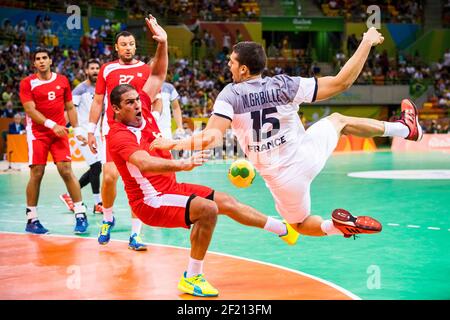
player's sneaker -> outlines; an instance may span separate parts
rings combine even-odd
[[[285,235],[280,235],[279,237],[288,244],[291,245],[292,245],[296,244],[299,234],[290,224],[285,221],[282,222],[286,225],[287,231]]]
[[[409,129],[409,135],[404,139],[415,141],[420,141],[423,136],[423,131],[420,125],[418,117],[418,110],[415,104],[411,100],[407,99],[403,99],[401,103],[401,118],[396,121],[406,125]]]
[[[382,225],[376,220],[368,216],[360,216],[356,217],[352,215],[347,211],[343,209],[335,209],[332,213],[332,220],[335,227],[344,233],[344,237],[350,237],[354,235],[364,233],[368,234],[377,233],[382,230]]]
[[[113,216],[113,222],[103,221],[100,232],[98,238],[98,240],[99,244],[104,245],[108,243],[110,239],[110,233],[115,224],[115,219]]]
[[[183,292],[196,296],[207,297],[213,297],[218,296],[218,290],[208,283],[208,281],[204,278],[203,273],[186,279],[186,273],[185,271],[178,284],[178,289]]]
[[[102,202],[98,202],[100,203],[95,204],[93,209],[93,213],[96,214],[103,214],[103,209]]]
[[[88,222],[86,214],[77,214],[78,217],[76,217],[76,224],[74,229],[74,233],[77,234],[82,234],[87,232],[87,229],[89,225]]]
[[[26,224],[26,228],[25,231],[30,233],[37,234],[47,234],[49,231],[41,224],[39,220],[35,220],[34,222],[29,222]]]
[[[147,250],[147,246],[143,243],[141,238],[140,237],[140,236],[135,233],[134,234],[130,236],[128,248],[132,250],[139,251],[145,251]]]
[[[60,200],[66,205],[67,209],[73,212],[74,212],[74,204],[72,199],[69,194],[66,193],[59,196]]]

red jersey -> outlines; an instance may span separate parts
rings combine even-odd
[[[118,59],[101,66],[97,80],[95,94],[105,95],[107,98],[107,103],[105,115],[107,121],[103,120],[103,129],[102,134],[107,136],[109,129],[109,125],[114,122],[114,113],[110,104],[109,96],[112,90],[117,86],[121,84],[131,84],[138,92],[141,91],[144,85],[151,73],[151,67],[142,61],[132,64],[121,64]]]
[[[65,76],[58,74],[52,72],[52,77],[48,80],[40,80],[35,73],[23,79],[20,83],[20,91],[19,93],[22,104],[31,101],[35,103],[36,110],[43,114],[47,118],[55,122],[59,125],[66,126],[66,121],[64,115],[65,107],[65,103],[72,101],[72,95],[70,85],[68,80]],[[28,115],[27,118],[27,130],[31,130],[31,134],[36,135],[53,133],[51,130],[43,125],[35,123]]]
[[[149,96],[145,92],[140,92],[140,96],[142,104],[143,121],[140,128],[130,127],[118,122],[111,123],[109,133],[106,137],[110,153],[114,162],[115,163],[124,183],[130,206],[132,207],[145,199],[147,201],[173,188],[176,184],[176,178],[175,173],[156,174],[148,173],[141,173],[139,169],[128,161],[129,157],[135,152],[139,150],[144,150],[152,156],[167,159],[172,159],[171,153],[166,150],[149,150],[151,142],[155,139],[154,133],[161,133],[155,120],[149,110],[151,103]]]

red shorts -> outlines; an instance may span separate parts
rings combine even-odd
[[[133,211],[144,224],[157,227],[174,228],[179,227],[189,228],[192,223],[189,218],[189,208],[191,200],[197,196],[211,200],[213,200],[214,194],[214,190],[208,187],[199,185],[182,183],[178,183],[174,189],[172,189],[166,193],[163,193],[144,202],[144,199],[131,207]]]
[[[36,137],[31,134],[27,134],[28,152],[29,165],[46,165],[48,156],[48,152],[50,152],[52,156],[55,163],[60,162],[71,162],[71,155],[68,137],[58,137],[52,133],[48,135],[41,135]]]

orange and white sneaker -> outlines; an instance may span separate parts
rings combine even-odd
[[[404,139],[415,141],[420,141],[423,136],[423,131],[420,125],[418,117],[418,110],[415,104],[411,100],[407,99],[403,99],[401,103],[401,118],[396,121],[403,124],[408,127],[409,131],[409,135]]]
[[[335,209],[332,213],[332,220],[335,227],[344,233],[344,237],[348,238],[357,234],[364,234],[362,233],[370,234],[377,233],[381,231],[382,227],[381,223],[374,219],[368,216],[360,216],[356,217],[351,214],[346,210],[342,209]]]
[[[93,208],[93,214],[103,214],[103,209],[102,202],[98,202],[100,203],[95,204]]]
[[[69,194],[66,193],[59,196],[60,200],[66,205],[67,209],[73,212],[74,212],[74,204],[72,199]]]

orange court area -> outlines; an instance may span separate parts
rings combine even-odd
[[[105,246],[98,245],[96,239],[48,235],[43,236],[7,233],[0,233],[0,299],[8,300],[17,299],[49,299],[53,300],[70,299],[157,299],[162,300],[203,299],[184,294],[177,290],[177,284],[184,270],[189,253],[188,249],[157,245],[149,245],[149,251],[130,253],[125,242],[113,241]],[[261,300],[350,299],[358,298],[336,286],[304,274],[275,266],[219,254],[208,253],[205,262],[205,272],[207,279],[219,289],[220,295],[216,299],[234,300],[255,299]]]

